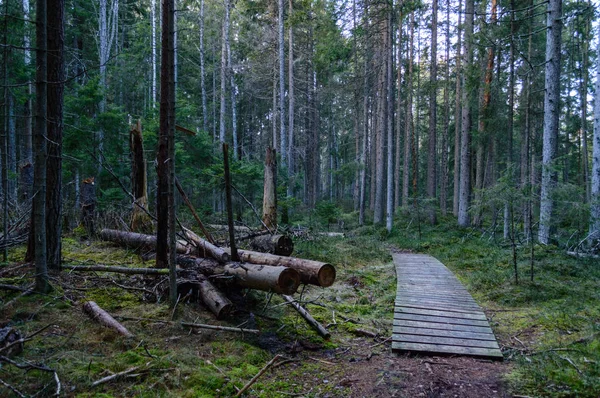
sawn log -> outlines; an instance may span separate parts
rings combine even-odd
[[[196,271],[204,275],[220,275],[232,277],[233,281],[240,286],[260,290],[284,294],[291,294],[297,291],[300,283],[300,275],[295,269],[279,266],[273,266],[247,263],[243,264],[231,262],[224,264],[219,264],[215,260],[206,258],[197,258],[189,256],[177,256],[177,264],[187,270]]]
[[[237,250],[242,261],[255,264],[264,264],[274,266],[283,266],[295,269],[300,275],[301,283],[314,285],[324,287],[329,287],[335,282],[336,274],[335,268],[330,264],[317,261],[303,259],[291,257],[280,256],[272,254],[245,250]],[[223,248],[227,251],[229,249]]]
[[[285,256],[289,256],[293,251],[294,246],[292,240],[289,236],[277,234],[278,235],[264,235],[255,237],[251,242],[251,247],[255,250],[261,252],[269,253],[277,255]]]

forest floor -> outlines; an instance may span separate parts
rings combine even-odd
[[[414,223],[406,222],[390,235],[373,227],[352,231],[344,238],[297,239],[295,256],[332,262],[338,270],[337,282],[329,288],[308,287],[295,296],[333,334],[329,340],[322,339],[279,297],[256,291],[230,292],[237,309],[231,318],[219,322],[196,302],[181,302],[174,312],[165,302],[167,297],[157,284],[164,283],[163,277],[120,276],[115,274],[66,272],[51,276],[54,291],[47,296],[23,296],[10,303],[18,294],[0,292],[0,326],[12,325],[26,336],[48,327],[25,343],[24,351],[12,359],[22,365],[39,364],[55,370],[64,396],[177,396],[192,397],[233,396],[276,355],[282,356],[245,394],[254,397],[411,397],[598,396],[600,392],[600,305],[600,270],[593,263],[568,258],[555,248],[535,248],[535,281],[522,280],[515,285],[511,250],[478,231],[457,231],[449,224],[416,229]],[[394,248],[432,254],[451,268],[484,309],[506,357],[503,363],[470,358],[396,355],[390,351],[396,273],[389,252]],[[102,264],[147,267],[136,253],[120,249],[106,243],[64,238],[64,261],[73,264]],[[0,362],[0,380],[27,395],[51,396],[57,388],[52,372],[34,370],[28,371]],[[91,321],[80,309],[85,300],[94,300],[136,335],[132,339],[123,338]],[[0,267],[0,283],[25,285],[32,280],[33,268],[21,263],[25,248],[11,250],[10,264]],[[261,329],[261,335],[253,335],[196,329],[160,322],[170,320]],[[528,247],[519,247],[518,270],[523,274],[529,271]],[[93,383],[105,376],[129,370],[130,374],[93,387]],[[0,396],[19,396],[0,384]],[[126,317],[146,318],[134,322]]]

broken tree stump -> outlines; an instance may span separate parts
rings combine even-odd
[[[103,325],[126,337],[133,337],[134,335],[130,332],[122,325],[117,321],[107,312],[100,307],[93,301],[87,301],[83,306],[83,311],[94,320]]]
[[[275,235],[266,235],[258,236],[251,240],[250,245],[254,250],[261,252],[269,253],[282,256],[289,256],[293,251],[294,245],[292,239],[286,235],[277,234]]]

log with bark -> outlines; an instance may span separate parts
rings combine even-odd
[[[198,283],[198,287],[200,296],[205,305],[213,312],[217,319],[221,319],[229,315],[233,308],[232,302],[219,290],[209,281],[205,278],[202,278]]]
[[[100,233],[100,239],[113,242],[128,248],[140,250],[156,250],[156,236],[124,231],[107,229],[103,229]],[[185,242],[178,241],[176,251],[181,254],[189,254],[194,252],[194,247],[185,243]]]
[[[277,255],[285,256],[289,256],[293,251],[294,245],[292,240],[289,236],[285,235],[275,234],[277,235],[264,235],[255,237],[251,242],[250,245],[254,250],[261,252],[269,253]]]
[[[330,337],[330,332],[326,329],[316,320],[310,315],[310,313],[291,297],[287,295],[282,295],[286,302],[287,302],[305,319],[307,323],[317,331],[322,337],[326,339]]]
[[[335,282],[336,274],[335,268],[330,264],[317,261],[282,256],[246,250],[238,250],[241,261],[256,264],[264,264],[274,266],[283,266],[292,268],[299,272],[301,279],[301,283],[314,285],[324,287],[329,287]],[[226,252],[229,249],[225,248]]]
[[[215,260],[207,258],[197,258],[190,256],[180,256],[177,256],[177,264],[188,271],[196,272],[202,275],[211,276],[221,275],[227,277],[231,277],[234,283],[242,287],[284,294],[292,294],[297,291],[300,283],[300,275],[295,269],[279,266],[271,266],[251,263],[241,264],[232,262],[224,264],[220,264]],[[190,279],[194,279],[193,274],[188,274]]]
[[[197,246],[198,249],[197,254],[201,257],[209,257],[213,258],[222,263],[224,263],[230,260],[230,254],[223,249],[203,239],[192,231],[187,229],[184,229],[187,240],[188,239]]]
[[[126,337],[133,337],[134,335],[130,332],[121,324],[117,321],[107,312],[100,307],[93,301],[87,301],[83,306],[83,311],[94,320],[103,325],[109,328]]]

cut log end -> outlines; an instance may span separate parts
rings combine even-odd
[[[335,282],[336,276],[336,271],[334,267],[330,264],[325,264],[319,269],[318,276],[318,285],[322,287],[327,287],[331,286]]]
[[[300,284],[300,276],[298,272],[291,268],[287,268],[280,273],[279,280],[277,284],[277,289],[276,293],[285,294],[292,294],[296,292]]]

